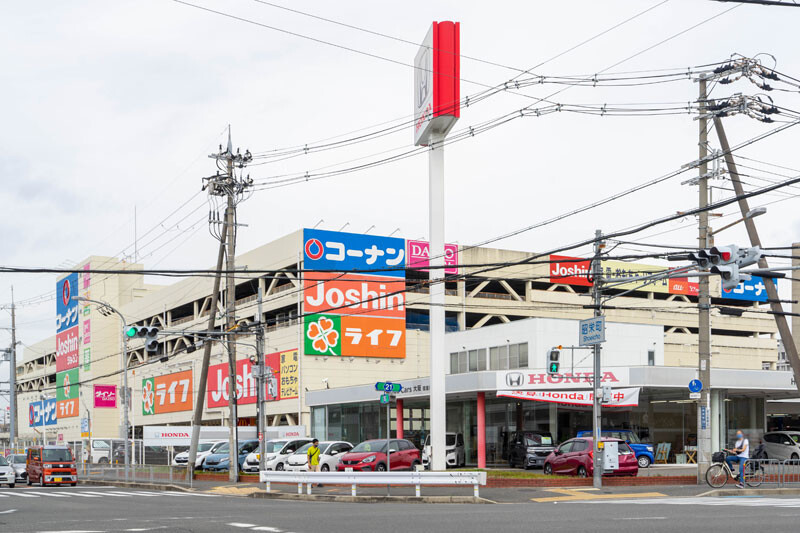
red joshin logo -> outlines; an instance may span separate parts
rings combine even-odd
[[[317,260],[321,258],[324,252],[324,248],[321,242],[317,239],[309,239],[305,245],[305,252],[308,258],[312,260]]]
[[[68,306],[70,302],[71,287],[70,286],[69,279],[65,279],[62,288],[62,301],[65,306]]]

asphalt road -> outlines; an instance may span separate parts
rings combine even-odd
[[[357,504],[268,500],[214,495],[143,491],[136,489],[79,486],[75,488],[30,488],[0,489],[0,530],[4,533],[29,532],[173,532],[265,531],[275,533],[329,533],[333,532],[372,533],[383,530],[452,532],[487,531],[537,531],[548,532],[603,531],[623,532],[725,531],[795,531],[800,517],[800,498],[761,498],[757,497],[713,498],[671,496],[631,499],[616,494],[616,499],[605,500],[609,495],[597,495],[581,501],[533,502],[493,505]]]

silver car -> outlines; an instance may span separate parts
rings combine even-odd
[[[23,483],[27,482],[26,455],[24,454],[10,454],[6,458],[10,466],[14,469],[15,473],[16,482]]]
[[[765,446],[765,451],[768,458],[782,460],[795,460],[800,459],[800,432],[796,431],[777,431],[765,433],[762,440]]]
[[[7,484],[11,488],[15,488],[15,483],[16,475],[14,469],[9,464],[4,456],[0,455],[0,484]]]

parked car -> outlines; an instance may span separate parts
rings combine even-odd
[[[14,469],[16,477],[16,482],[26,482],[27,478],[26,463],[26,455],[22,454],[12,454],[6,457],[6,458],[10,466]]]
[[[228,442],[224,442],[216,449],[215,453],[209,454],[205,459],[202,466],[203,470],[212,471],[226,471],[230,470],[230,447]],[[239,470],[243,472],[243,466],[246,458],[252,451],[258,447],[258,440],[253,439],[244,441],[239,443],[238,454],[238,460]]]
[[[195,468],[200,468],[202,465],[205,458],[210,455],[217,452],[215,451],[228,441],[218,441],[216,442],[202,442],[198,444],[195,464]],[[184,466],[188,463],[189,453],[190,452],[186,451],[175,455],[173,459],[172,466]]]
[[[771,459],[786,460],[795,460],[800,459],[800,432],[794,431],[777,431],[765,433],[762,440],[765,446],[766,457]]]
[[[353,448],[352,444],[342,441],[325,441],[319,443],[320,452],[319,461],[319,470],[324,472],[331,471],[336,471],[338,463],[340,462],[342,456]],[[286,471],[308,471],[308,458],[307,453],[312,443],[307,443],[298,449],[295,453],[288,457],[285,467]]]
[[[638,463],[639,468],[648,468],[654,461],[654,446],[650,443],[642,442],[637,434],[631,430],[603,430],[600,437],[607,438],[612,438],[624,440],[635,453]],[[592,437],[592,431],[586,430],[577,432],[577,437]]]
[[[7,484],[11,488],[15,488],[16,478],[16,474],[14,468],[9,464],[7,460],[4,456],[0,455],[0,484]]]
[[[265,451],[266,455],[265,466],[266,470],[277,470],[275,471],[285,470],[289,457],[295,453],[299,448],[313,441],[310,437],[284,440],[285,444],[280,447],[277,444],[271,448],[274,451]]]
[[[339,472],[351,467],[354,471],[387,471],[386,439],[364,441],[356,446],[349,452],[343,455],[337,467]],[[414,470],[416,466],[421,464],[420,452],[410,441],[402,439],[393,439],[389,451],[389,466],[391,470]]]
[[[248,455],[243,466],[243,471],[248,472],[258,472],[260,467],[260,453],[258,448]],[[285,439],[271,439],[266,441],[264,445],[266,457],[267,456],[274,454],[285,446],[289,440]]]
[[[36,446],[27,449],[27,485],[37,483],[41,486],[48,484],[69,484],[73,486],[77,485],[77,472],[74,457],[70,449],[65,446]]]
[[[509,454],[508,458],[510,467],[520,466],[526,469],[536,467],[543,467],[545,460],[555,448],[551,433],[546,431],[519,431],[512,433],[509,446]]]
[[[448,432],[446,435],[445,449],[446,453],[446,465],[453,467],[460,467],[465,465],[466,460],[463,434]],[[431,454],[430,435],[427,435],[424,444],[422,452],[422,464],[427,468],[429,464]]]
[[[593,477],[593,439],[588,437],[580,437],[566,441],[556,448],[544,462],[544,474],[553,474],[576,475],[582,477]],[[619,468],[612,472],[604,472],[604,475],[627,476],[636,476],[638,472],[638,463],[634,453],[625,441],[619,439],[603,438],[601,442],[617,442],[619,453]]]

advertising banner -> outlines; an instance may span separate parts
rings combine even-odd
[[[753,275],[750,280],[741,282],[738,286],[730,290],[722,289],[721,297],[727,299],[748,301],[755,302],[767,302],[766,286],[762,277]]]
[[[409,268],[416,268],[423,271],[427,271],[425,267],[429,266],[429,243],[424,241],[407,240],[407,263]],[[459,270],[457,266],[459,263],[459,247],[455,244],[445,244],[445,254],[444,261],[445,265],[452,265],[452,267],[444,269],[445,274],[458,274]]]
[[[591,389],[593,382],[593,371],[577,371],[573,373],[566,373],[551,375],[542,370],[530,369],[496,371],[496,389],[501,390],[541,390],[564,389]],[[601,377],[601,384],[616,387],[623,387],[629,385],[629,368],[615,368],[611,370],[603,371]]]
[[[227,406],[229,397],[229,379],[228,362],[220,364],[209,366],[206,402],[209,408]],[[257,382],[252,370],[252,363],[247,359],[237,360],[236,371],[236,391],[238,404],[251,404],[257,402]]]
[[[79,327],[78,325],[56,334],[56,371],[60,372],[74,368],[79,365]]]
[[[529,400],[564,404],[592,406],[594,399],[593,391],[521,391],[499,390],[497,396],[523,400]],[[638,406],[639,394],[640,388],[625,388],[612,390],[611,395],[611,402],[603,403],[603,407],[625,407]]]
[[[304,268],[308,270],[321,269],[335,272],[309,272],[304,282],[304,351],[305,355],[405,358],[405,240],[396,238],[305,229],[304,234]],[[379,272],[346,272],[352,269],[361,270],[379,269]],[[397,267],[392,271],[380,270]]]
[[[73,296],[78,296],[78,273],[73,273],[57,282],[57,290],[56,298],[57,302],[56,333],[78,326],[78,302],[73,300]]]
[[[142,379],[142,415],[150,415],[173,412],[190,411],[193,407],[193,378],[192,369],[161,376],[146,378]]]
[[[91,366],[91,347],[87,347],[83,349],[83,370],[85,371],[89,371]]]
[[[446,135],[460,116],[460,24],[448,21],[432,23],[414,59],[414,145],[427,145],[432,134]]]
[[[83,344],[85,345],[90,344],[91,340],[91,320],[87,317],[83,322],[83,330],[82,328],[83,333],[82,338],[83,336]]]
[[[561,284],[581,286],[591,286],[592,284],[589,277],[591,265],[591,261],[585,260],[582,261],[571,257],[556,255],[550,255],[550,282]]]
[[[79,416],[79,408],[78,404],[79,400],[79,372],[78,367],[70,370],[62,372],[56,374],[56,395],[58,418],[67,418]]]
[[[94,408],[116,408],[117,404],[117,385],[99,385],[95,384],[93,386]]]
[[[191,426],[182,427],[178,426],[143,426],[143,434],[144,446],[188,446],[191,444],[192,430]]]
[[[35,427],[57,425],[57,413],[56,398],[41,401],[29,403],[29,427]]]
[[[271,369],[274,380],[273,388],[267,384],[267,393],[265,397],[266,401],[271,401],[287,399],[293,399],[298,397],[298,349],[294,349],[285,351],[273,353],[265,355],[265,366]],[[270,393],[274,390],[275,394]]]

